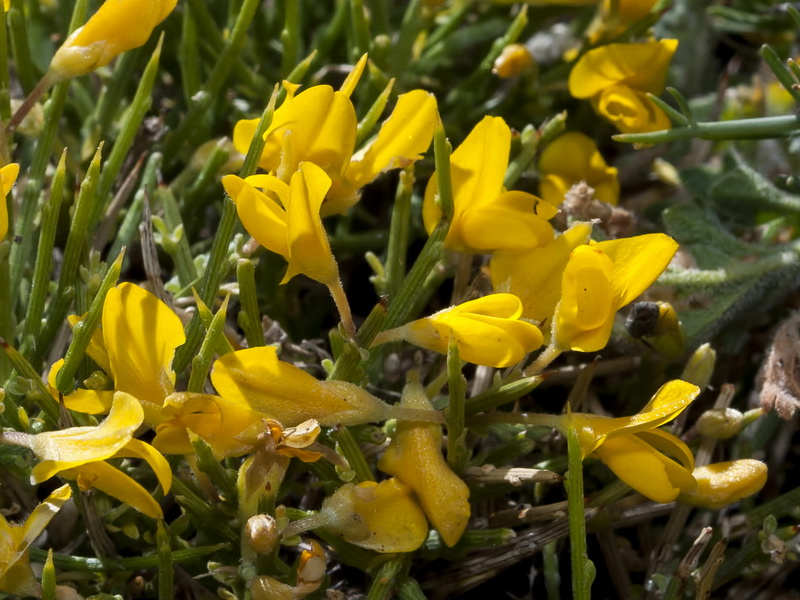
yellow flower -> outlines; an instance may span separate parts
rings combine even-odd
[[[24,596],[39,596],[40,591],[29,563],[29,547],[44,531],[51,519],[71,496],[70,485],[63,485],[54,491],[30,513],[23,525],[10,524],[0,512],[0,592]]]
[[[183,326],[178,316],[165,304],[154,295],[131,283],[123,283],[109,290],[103,305],[101,328],[94,333],[86,353],[114,380],[114,390],[132,394],[141,402],[144,413],[144,422],[152,427],[161,421],[160,412],[165,398],[174,391],[175,374],[171,367],[176,348],[185,342]],[[65,405],[72,410],[97,414],[108,411],[114,391],[79,389],[64,397]],[[51,370],[49,381],[53,388],[56,375],[62,364],[60,360]]]
[[[589,242],[591,234],[591,223],[578,222],[549,244],[543,247],[524,250],[499,250],[492,255],[490,266],[490,273],[493,287],[496,292],[508,292],[517,296],[522,302],[522,317],[537,322],[547,331],[550,327],[544,327],[544,323],[552,317],[561,295],[561,278],[572,251],[578,246]]]
[[[657,4],[658,0],[603,0],[597,15],[587,30],[586,35],[594,45],[603,39],[610,40],[622,34],[634,24],[647,16]]]
[[[658,94],[662,92],[669,64],[678,44],[677,40],[667,39],[658,41],[634,44],[611,44],[590,50],[580,58],[571,71],[569,78],[569,90],[574,97],[590,99],[597,112],[609,120],[622,132],[646,132],[670,128],[670,122],[665,113],[647,98],[646,93]]]
[[[619,196],[619,185],[616,168],[608,166],[599,152],[595,143],[590,137],[578,132],[569,132],[560,136],[547,145],[540,157],[538,165],[541,177],[540,184],[540,193],[542,198],[557,207],[563,200],[566,194],[573,185],[583,181],[594,189],[596,198],[613,205],[617,204]]]
[[[350,97],[365,67],[367,58],[364,54],[338,92],[328,85],[314,86],[296,95],[298,86],[285,82],[286,100],[275,112],[264,139],[266,143],[258,166],[286,182],[304,161],[313,162],[324,170],[332,180],[332,185],[322,209],[323,215],[343,213],[358,200],[358,190],[386,170],[403,167],[419,158],[429,147],[438,117],[436,101],[433,95],[422,90],[414,90],[399,97],[394,111],[384,123],[374,141],[354,155],[358,121]],[[260,119],[240,120],[234,128],[233,143],[239,153],[246,154]]]
[[[165,493],[170,490],[172,475],[169,465],[161,454],[150,445],[133,438],[134,433],[142,423],[145,414],[138,400],[130,394],[116,391],[108,417],[96,426],[75,427],[32,435],[15,432],[8,432],[1,435],[0,440],[30,448],[41,461],[32,470],[31,481],[34,485],[56,475],[76,481],[81,489],[95,488],[131,506],[153,518],[162,518],[162,511],[150,492],[134,480],[104,461],[111,458],[133,458],[145,460],[154,471]]]
[[[228,194],[236,204],[240,219],[247,230],[262,246],[284,257],[288,263],[288,269],[281,283],[285,283],[294,276],[301,273],[326,285],[339,281],[338,266],[331,252],[326,232],[322,224],[319,211],[331,182],[324,170],[312,162],[304,162],[297,171],[292,174],[289,186],[274,175],[255,175],[243,179],[235,175],[225,176],[222,181]]]
[[[400,327],[379,333],[373,341],[372,346],[392,341],[406,340],[418,346],[447,355],[450,338],[454,338],[459,350],[459,357],[467,362],[500,368],[513,365],[521,361],[526,354],[540,347],[543,339],[541,331],[533,324],[520,320],[522,305],[519,298],[511,294],[494,294],[445,309],[428,317],[414,321]]]
[[[347,299],[340,280],[338,266],[332,254],[326,233],[321,220],[320,209],[332,182],[323,169],[311,162],[304,162],[292,176],[289,186],[274,175],[256,175],[243,179],[235,175],[224,176],[222,182],[227,192],[236,204],[239,217],[246,229],[262,246],[284,257],[288,263],[288,268],[281,283],[285,283],[298,274],[304,274],[328,287],[339,311],[346,331],[352,339],[355,335],[355,328]]]
[[[324,501],[321,509],[318,513],[294,522],[284,530],[283,537],[289,537],[311,529],[323,527],[355,545],[382,553],[411,552],[419,548],[427,537],[428,524],[424,513],[416,501],[412,489],[394,477],[379,483],[365,482],[358,484],[345,484]]]
[[[442,431],[438,424],[403,421],[398,423],[396,432],[377,465],[381,470],[396,477],[411,488],[417,495],[428,519],[439,532],[445,543],[452,547],[460,538],[470,518],[469,490],[465,483],[449,468],[442,454]],[[432,406],[420,384],[417,380],[406,385],[400,405],[410,408],[431,410]]]
[[[48,75],[54,81],[81,76],[107,64],[122,52],[142,46],[146,43],[154,28],[164,20],[175,7],[177,0],[106,0],[96,13],[81,27],[74,31],[61,46],[52,59]]]
[[[602,349],[608,343],[616,313],[620,309],[637,298],[664,270],[677,250],[678,244],[665,234],[649,234],[576,247],[570,255],[561,279],[561,297],[555,312],[553,327],[554,342],[559,349],[590,352]]]
[[[553,239],[553,229],[547,221],[557,213],[556,208],[531,194],[519,191],[503,191],[503,181],[507,170],[512,132],[502,118],[486,116],[451,155],[451,177],[453,193],[454,212],[444,247],[461,252],[490,252],[503,248],[529,248],[544,245]],[[438,184],[435,172],[429,180],[425,193],[423,215],[426,230],[431,233],[442,217],[441,209],[437,206]]]
[[[20,166],[16,163],[11,163],[0,168],[0,243],[4,239],[8,230],[9,220],[7,209],[6,197],[11,190],[18,176]]]
[[[642,411],[631,417],[613,418],[581,413],[570,413],[561,418],[563,427],[577,430],[583,457],[593,454],[606,464],[622,481],[645,496],[657,502],[672,502],[682,493],[687,493],[694,489],[696,484],[692,474],[694,459],[688,447],[678,438],[657,428],[678,416],[700,392],[698,386],[679,380],[673,380],[662,386]],[[677,461],[665,455],[673,456]]]
[[[211,381],[219,394],[231,401],[249,404],[254,409],[287,426],[294,426],[313,418],[322,425],[352,425],[392,418],[410,418],[428,421],[441,421],[441,415],[436,411],[419,411],[385,404],[357,385],[342,381],[320,381],[301,369],[278,359],[276,347],[266,346],[241,350],[224,355],[215,361],[211,375]]]
[[[692,505],[706,508],[719,509],[758,492],[762,489],[766,482],[768,473],[767,465],[760,461],[752,459],[741,459],[737,460],[715,463],[695,468],[693,474],[697,482],[696,488],[681,495],[680,500]]]

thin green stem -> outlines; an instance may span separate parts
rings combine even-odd
[[[592,561],[588,558],[586,542],[586,528],[584,508],[583,475],[583,468],[580,443],[576,429],[571,428],[566,431],[568,450],[569,469],[567,473],[565,484],[568,500],[568,505],[573,596],[574,600],[589,600],[591,596],[591,587],[595,574],[595,569]]]
[[[173,558],[170,546],[170,535],[164,520],[159,520],[157,524],[156,539],[156,543],[159,561],[158,566],[158,596],[159,600],[173,600],[175,596],[174,592],[174,573]]]
[[[331,433],[331,438],[338,444],[340,452],[348,462],[355,475],[356,482],[374,481],[374,476],[365,457],[359,446],[357,441],[347,427],[339,425],[335,427]]]
[[[464,422],[465,415],[466,380],[462,374],[458,346],[454,336],[452,336],[449,343],[447,359],[448,383],[450,403],[445,413],[447,429],[447,463],[455,473],[461,473],[466,466],[469,458],[469,451],[466,445],[466,437],[467,433]]]
[[[226,320],[226,316],[230,295],[228,295],[212,320],[211,324],[203,341],[199,353],[192,359],[192,370],[187,387],[187,391],[199,393],[203,391],[208,371],[214,358],[214,354],[220,342],[220,338],[224,336],[224,328]]]
[[[800,103],[800,92],[797,88],[798,81],[792,75],[770,45],[764,44],[760,50],[761,56],[773,72],[781,84],[797,103]]]
[[[255,266],[253,262],[247,259],[239,259],[237,266],[237,280],[239,284],[239,299],[241,307],[238,317],[238,323],[244,332],[249,347],[265,346],[265,340],[259,310],[255,279]]]
[[[682,127],[647,133],[639,133],[619,134],[612,137],[616,141],[640,144],[655,144],[696,138],[714,141],[733,141],[745,139],[765,139],[786,137],[800,130],[800,118],[794,115],[785,115],[781,116],[713,122],[697,122],[695,126],[689,127]]]
[[[398,583],[398,578],[403,576],[404,572],[408,570],[410,563],[411,553],[404,553],[393,557],[384,562],[376,574],[367,596],[367,600],[388,600],[392,595]]]
[[[65,570],[83,572],[118,572],[157,568],[161,560],[159,555],[143,556],[116,559],[112,558],[99,559],[100,558],[53,554],[53,563],[60,569]],[[229,543],[222,543],[208,546],[200,546],[193,548],[171,552],[171,558],[174,563],[181,563],[192,562],[219,552],[228,547]],[[40,548],[30,547],[31,559],[36,562],[43,562],[47,556],[47,552]]]

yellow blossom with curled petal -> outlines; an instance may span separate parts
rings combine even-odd
[[[543,340],[542,332],[534,325],[520,319],[522,308],[521,300],[512,294],[493,294],[445,309],[425,318],[420,319],[394,329],[381,332],[375,337],[372,346],[392,341],[405,340],[424,348],[446,354],[451,337],[455,340],[459,350],[459,357],[467,362],[500,368],[513,365],[521,361],[526,354],[540,347]]]
[[[678,244],[671,238],[663,234],[649,234],[634,237],[577,246],[570,255],[561,278],[561,296],[554,315],[553,330],[554,342],[559,349],[590,352],[602,349],[609,340],[616,312],[634,300],[652,284],[668,265],[678,248]]]
[[[635,44],[614,43],[592,49],[580,57],[569,75],[569,90],[573,97],[590,99],[596,111],[611,122],[623,133],[653,131],[670,128],[670,122],[665,113],[647,98],[646,93],[658,94],[663,91],[668,67],[679,42],[674,38]]]
[[[333,181],[322,209],[322,215],[343,213],[358,200],[360,188],[374,180],[383,171],[403,167],[418,159],[429,147],[438,118],[435,96],[422,90],[415,90],[399,96],[394,110],[383,124],[374,140],[356,153],[357,117],[350,97],[366,65],[367,58],[364,54],[339,91],[325,85],[317,85],[296,94],[298,86],[284,82],[287,93],[285,101],[275,112],[271,123],[265,134],[265,144],[259,163],[261,168],[287,182],[303,161],[312,162],[322,168]],[[239,153],[246,154],[260,119],[240,120],[234,128],[233,143]]]
[[[522,250],[499,250],[493,253],[490,264],[490,274],[493,287],[496,292],[507,292],[518,296],[522,303],[522,317],[539,323],[546,332],[551,328],[544,325],[553,315],[561,295],[561,278],[572,251],[580,245],[587,244],[590,240],[592,228],[590,223],[578,222],[550,243],[542,247]]]
[[[319,512],[292,523],[283,532],[284,537],[289,537],[311,529],[323,527],[355,545],[382,553],[403,552],[412,552],[421,546],[428,534],[428,522],[417,501],[411,488],[396,478],[391,478],[378,483],[370,481],[356,485],[351,483],[343,485],[324,501]]]
[[[568,132],[558,137],[546,146],[540,156],[538,165],[540,174],[540,194],[543,199],[556,206],[562,202],[566,194],[572,186],[583,181],[593,188],[596,198],[613,205],[618,203],[620,189],[616,168],[607,165],[593,140],[580,132]]]
[[[243,179],[235,175],[229,175],[223,178],[222,182],[228,194],[235,202],[239,216],[245,228],[262,246],[284,257],[288,263],[288,269],[281,283],[285,283],[294,276],[301,273],[328,286],[339,280],[339,274],[319,212],[326,193],[330,187],[331,180],[322,168],[310,162],[304,162],[292,176],[288,185],[274,175],[254,175]]]
[[[469,501],[469,488],[449,467],[442,454],[442,431],[440,425],[410,421],[400,421],[389,445],[378,463],[380,470],[396,477],[411,488],[417,495],[428,519],[437,530],[446,544],[451,547],[460,539],[468,523],[471,513]],[[400,406],[418,409],[433,409],[419,381],[411,381],[405,386]]]
[[[688,447],[677,437],[657,428],[678,416],[694,399],[700,391],[697,386],[681,380],[673,380],[663,385],[644,408],[637,414],[630,417],[614,418],[582,413],[571,413],[559,418],[561,422],[559,427],[577,430],[582,456],[595,455],[603,462],[625,483],[650,499],[662,503],[674,501],[679,494],[692,492],[696,485],[692,472],[694,468],[694,459]]]
[[[29,563],[29,546],[42,534],[52,518],[71,497],[70,485],[63,485],[55,490],[33,510],[22,525],[10,524],[0,512],[0,592],[25,596],[38,596],[40,591]]]
[[[97,426],[85,426],[45,432],[33,435],[15,432],[0,433],[0,441],[25,446],[31,449],[40,461],[32,470],[31,482],[36,484],[57,475],[76,481],[82,489],[95,488],[126,503],[153,518],[161,518],[162,510],[150,492],[144,489],[138,482],[103,461],[113,458],[133,458],[145,460],[154,471],[165,493],[169,491],[172,479],[170,466],[161,454],[148,444],[133,438],[133,434],[143,422],[144,412],[138,400],[130,394],[116,391],[108,417]]]
[[[73,32],[57,51],[51,62],[48,74],[53,82],[86,74],[107,64],[121,53],[145,45],[154,28],[164,20],[176,6],[178,0],[106,0],[97,11],[84,25]]]
[[[450,158],[453,199],[453,215],[445,242],[446,248],[462,252],[491,252],[504,248],[530,248],[544,245],[553,239],[553,228],[547,221],[558,213],[556,208],[531,194],[519,191],[504,191],[503,182],[508,165],[511,140],[511,130],[502,118],[486,116],[471,132],[459,147],[454,150]],[[438,186],[436,172],[431,177],[426,188],[422,216],[429,235],[443,216],[437,204]]]
[[[9,225],[9,217],[7,209],[6,198],[15,183],[19,173],[19,164],[15,163],[11,163],[0,168],[0,242],[4,239],[7,233]]]
[[[679,500],[692,505],[706,508],[719,509],[759,492],[766,483],[768,472],[767,465],[758,460],[750,459],[741,459],[737,460],[715,463],[695,468],[693,474],[697,482],[696,488],[681,495]]]
[[[247,403],[254,409],[287,426],[294,426],[313,418],[322,425],[353,425],[393,418],[441,422],[441,414],[437,411],[414,410],[386,404],[359,386],[348,382],[331,380],[321,381],[299,368],[278,359],[276,347],[265,346],[240,350],[226,354],[215,361],[211,374],[212,383],[220,395],[232,401]]]

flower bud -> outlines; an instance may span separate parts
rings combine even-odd
[[[5,238],[9,225],[7,209],[6,198],[17,178],[19,171],[19,165],[15,163],[11,163],[0,168],[0,242]]]
[[[754,459],[740,459],[731,461],[717,463],[695,468],[693,474],[697,482],[696,488],[692,491],[681,495],[679,500],[692,505],[706,508],[719,509],[760,491],[766,482],[768,472],[766,464]]]
[[[247,540],[252,548],[256,553],[265,555],[271,553],[275,548],[279,542],[280,536],[275,518],[266,514],[259,514],[249,518],[245,526],[244,534]]]
[[[700,416],[696,424],[697,429],[700,434],[707,437],[720,440],[727,439],[736,435],[740,432],[745,423],[743,414],[738,410],[731,408],[726,408],[722,409],[712,409],[705,412]]]
[[[317,542],[311,539],[310,544],[310,549],[303,551],[300,557],[297,572],[297,578],[296,593],[306,595],[319,588],[326,575],[327,565],[326,556],[323,547]]]
[[[494,63],[492,73],[502,79],[507,79],[519,76],[529,69],[534,65],[533,57],[525,45],[515,43],[505,46],[500,54]]]
[[[703,390],[709,385],[714,370],[716,359],[716,351],[707,343],[699,347],[692,355],[687,363],[681,376],[681,379],[693,383]]]

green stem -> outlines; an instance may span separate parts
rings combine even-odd
[[[759,51],[762,57],[773,72],[781,84],[797,103],[800,103],[800,91],[795,87],[798,83],[772,48],[768,45],[764,44]]]
[[[655,144],[696,138],[714,141],[734,141],[744,139],[765,139],[786,137],[800,130],[800,118],[794,115],[779,116],[714,122],[697,122],[694,126],[682,127],[647,133],[639,133],[619,134],[612,137],[616,141],[640,144]]]
[[[387,600],[391,597],[398,582],[398,578],[403,576],[405,570],[406,572],[410,564],[411,555],[407,553],[392,557],[385,562],[376,573],[367,596],[367,600]]]
[[[469,451],[466,445],[466,437],[467,433],[464,422],[465,415],[466,380],[462,374],[458,346],[453,335],[449,343],[447,359],[448,382],[450,402],[445,414],[447,427],[447,462],[451,469],[458,474],[462,472],[466,465],[469,458]]]
[[[297,63],[300,55],[300,44],[301,40],[300,21],[299,0],[287,0],[283,3],[285,15],[284,27],[280,34],[280,38],[283,50],[282,55],[282,73],[285,77],[290,73]]]
[[[255,279],[255,266],[253,262],[247,259],[239,259],[237,266],[237,278],[239,285],[239,298],[241,310],[238,316],[238,323],[244,332],[249,347],[265,346],[264,334],[259,311]]]
[[[365,457],[360,448],[356,440],[348,428],[340,425],[334,428],[330,435],[333,440],[338,444],[341,453],[349,463],[350,467],[355,474],[356,482],[374,481],[374,476]]]
[[[156,541],[159,561],[158,566],[158,596],[159,600],[174,600],[174,573],[173,558],[170,546],[170,536],[166,525],[163,520],[159,520],[157,524]]]
[[[42,356],[44,348],[37,348],[37,337],[42,325],[42,317],[52,274],[52,257],[61,205],[63,199],[66,176],[66,149],[62,154],[54,175],[48,200],[42,209],[42,222],[27,311],[23,329],[21,351],[37,367],[39,361],[34,359],[32,355]]]
[[[412,167],[401,171],[391,217],[389,237],[387,249],[385,283],[385,292],[389,298],[393,298],[399,289],[406,272],[406,262],[408,249],[411,214],[411,205],[415,178]]]
[[[567,473],[565,484],[568,500],[571,563],[573,596],[574,600],[589,600],[591,596],[591,585],[594,579],[595,567],[587,555],[586,536],[586,526],[584,513],[583,468],[580,443],[577,430],[571,428],[566,431],[568,453],[569,469]]]
[[[453,191],[452,187],[450,161],[451,147],[447,139],[443,125],[440,120],[435,129],[434,136],[434,146],[436,173],[436,182],[438,187],[437,194],[437,201],[446,221],[451,222],[454,209]]]
[[[192,370],[187,387],[188,392],[200,393],[203,391],[208,371],[214,358],[214,354],[220,342],[220,338],[224,337],[224,328],[226,320],[226,316],[230,295],[228,295],[213,318],[203,341],[199,353],[192,359]]]
[[[115,572],[157,568],[161,559],[160,555],[141,556],[117,559],[111,558],[102,559],[91,557],[82,557],[67,555],[53,554],[53,562],[59,569],[72,571],[101,573],[102,572]],[[203,546],[171,552],[171,558],[174,563],[188,563],[218,553],[222,550],[228,548],[228,542],[214,545]],[[35,562],[43,562],[47,556],[47,552],[40,548],[30,547],[30,558]]]
[[[523,373],[523,377],[532,377],[540,374],[563,352],[553,344],[552,344],[539,354],[535,360]]]

